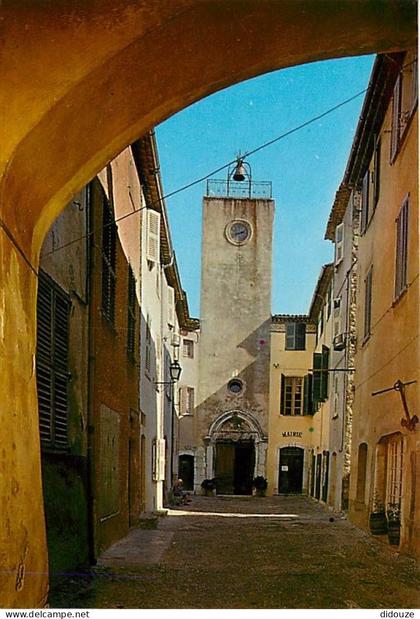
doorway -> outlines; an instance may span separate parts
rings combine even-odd
[[[285,494],[298,494],[302,493],[303,481],[303,471],[304,449],[297,447],[285,447],[280,450],[279,483],[278,481],[279,493]]]
[[[216,442],[216,456],[215,467],[216,489],[217,494],[251,495],[255,460],[255,450],[253,441],[225,441],[227,442]]]
[[[183,480],[183,489],[191,491],[194,489],[194,455],[183,454],[179,456],[178,471],[178,477]]]

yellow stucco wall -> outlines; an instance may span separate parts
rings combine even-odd
[[[267,474],[268,488],[266,492],[270,495],[277,494],[278,490],[279,460],[279,451],[282,447],[291,446],[300,447],[305,450],[304,459],[304,470],[303,489],[307,487],[307,462],[308,451],[312,446],[312,429],[314,425],[314,416],[310,415],[298,416],[288,416],[280,414],[281,381],[281,375],[290,376],[304,376],[312,366],[312,357],[315,346],[315,333],[306,333],[306,351],[285,351],[285,332],[272,331],[271,338],[270,383],[269,416],[269,423],[267,457]],[[302,436],[293,436],[294,432]]]
[[[352,468],[350,494],[350,513],[353,520],[366,528],[374,490],[375,453],[380,438],[400,432],[404,442],[402,517],[402,549],[420,557],[420,450],[419,427],[413,432],[401,427],[400,419],[405,416],[399,395],[396,391],[373,397],[372,392],[390,387],[399,379],[403,381],[417,380],[417,383],[406,387],[407,404],[411,414],[420,417],[419,350],[419,321],[418,170],[418,113],[414,113],[395,162],[391,165],[389,160],[392,105],[389,105],[381,130],[382,154],[380,194],[378,203],[365,235],[361,236],[359,244],[359,283],[358,325],[353,426]],[[394,296],[396,237],[396,220],[404,199],[408,194],[410,202],[409,214],[407,290],[395,301]],[[372,316],[372,334],[363,342],[364,276],[373,263]],[[357,456],[360,443],[368,443],[366,478],[366,489],[364,500],[357,500]]]

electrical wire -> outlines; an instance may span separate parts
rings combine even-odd
[[[245,154],[241,155],[241,161],[245,159],[283,139],[301,130],[334,112],[367,92],[368,88],[365,88],[352,96],[310,119],[251,150],[247,151]],[[145,209],[150,208],[169,198],[187,190],[194,186],[203,182],[212,176],[226,169],[237,162],[236,158],[206,174],[166,194],[157,200],[145,205],[117,218],[112,222],[105,225],[109,226],[124,220],[140,212]],[[84,235],[52,250],[43,256],[47,256],[86,238],[90,235]]]

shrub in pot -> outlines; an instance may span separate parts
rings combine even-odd
[[[206,496],[213,496],[216,486],[215,479],[205,479],[201,484],[201,488],[203,489],[205,497]]]
[[[400,509],[400,505],[396,503],[392,504],[389,504],[387,511],[388,535],[388,540],[391,545],[399,545],[400,541],[401,517]]]
[[[384,504],[376,492],[375,494],[371,512],[369,518],[369,524],[370,532],[374,535],[385,535],[388,530],[388,526],[386,514]]]
[[[262,476],[258,476],[254,478],[253,483],[253,487],[255,488],[257,497],[258,496],[265,496],[267,487],[268,485],[266,478]]]

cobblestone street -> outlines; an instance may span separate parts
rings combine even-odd
[[[352,525],[345,519],[329,512],[305,496],[264,498],[246,497],[196,497],[185,507],[170,510],[167,516],[158,519],[156,528],[133,529],[126,538],[104,553],[92,573],[84,575],[74,575],[53,584],[50,607],[131,608],[418,608],[420,600],[419,589],[419,574],[414,560],[400,555],[390,546],[372,538]]]

